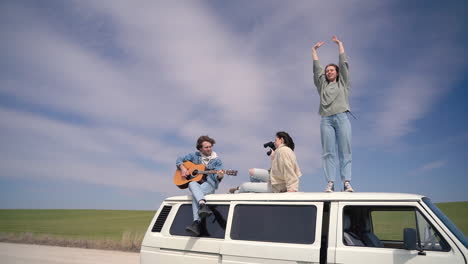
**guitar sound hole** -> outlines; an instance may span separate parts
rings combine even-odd
[[[189,180],[195,178],[195,177],[198,173],[198,170],[195,170],[190,173],[192,174],[187,175],[186,179]]]

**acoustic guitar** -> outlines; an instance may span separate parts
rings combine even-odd
[[[205,171],[205,166],[202,164],[195,164],[189,161],[187,161],[182,164],[188,170],[189,174],[186,178],[181,176],[181,171],[177,169],[174,175],[174,183],[181,189],[185,189],[188,187],[189,183],[193,181],[198,182],[204,180],[207,174],[215,174],[219,171],[213,170]],[[233,176],[237,176],[237,170],[223,170],[225,174]]]

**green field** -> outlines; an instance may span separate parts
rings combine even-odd
[[[144,234],[155,213],[154,211],[135,211],[113,210],[0,210],[0,233],[31,233],[35,235],[49,235],[59,237],[75,239],[87,239],[94,240],[105,239],[118,241],[122,239],[124,233]]]
[[[379,239],[384,240],[403,241],[403,232],[404,228],[410,228],[417,229],[416,216],[414,211],[375,211],[371,213],[373,221],[373,230]],[[465,235],[468,234],[468,202],[453,202],[451,203],[442,203],[436,204],[454,223]],[[422,224],[426,221],[420,219],[417,223]]]
[[[435,204],[444,212],[464,234],[466,237],[468,234],[468,202],[454,202],[450,203],[441,203]]]
[[[134,211],[112,210],[0,210],[0,233],[30,233],[34,235],[48,235],[61,238],[99,240],[102,239],[120,241],[125,233],[144,234],[155,213],[154,211]],[[437,205],[459,228],[465,235],[468,234],[468,202],[438,203]],[[405,226],[405,216],[401,216],[400,221]],[[385,235],[385,225],[382,225],[382,234]],[[385,214],[379,217],[385,219]],[[387,219],[389,222],[394,220]]]

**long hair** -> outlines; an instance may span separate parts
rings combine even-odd
[[[212,138],[211,138],[207,135],[202,135],[204,136],[200,136],[197,141],[196,146],[197,150],[200,150],[202,147],[202,143],[206,141],[207,142],[211,143],[213,145],[217,142]]]
[[[295,145],[293,140],[290,135],[286,132],[282,131],[276,133],[276,137],[277,137],[284,140],[284,144],[290,148],[290,149],[294,151]]]
[[[339,69],[338,65],[334,64],[335,63],[332,63],[328,64],[325,68],[325,77],[328,84],[329,82],[329,81],[326,75],[326,70],[329,66],[333,66],[335,68],[337,75],[336,82],[340,81],[339,80]]]

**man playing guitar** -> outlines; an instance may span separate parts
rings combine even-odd
[[[189,171],[184,167],[183,163],[189,161],[195,164],[203,164],[208,169],[217,171],[217,174],[207,174],[207,177],[198,182],[194,181],[190,181],[188,187],[192,195],[192,206],[194,222],[185,229],[194,236],[200,236],[200,220],[212,214],[211,210],[206,205],[206,201],[204,195],[214,193],[218,186],[224,175],[224,171],[222,169],[223,165],[221,160],[212,149],[213,145],[217,142],[208,136],[200,136],[197,141],[196,147],[198,151],[186,155],[182,157],[177,158],[176,165],[179,170],[182,177],[186,177],[190,175]]]

